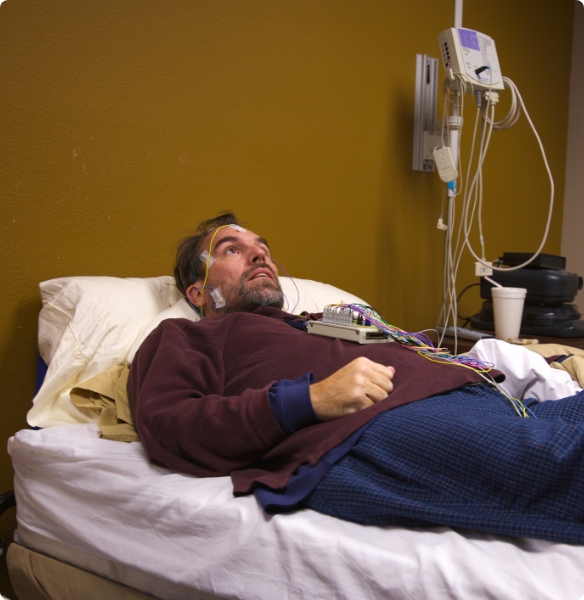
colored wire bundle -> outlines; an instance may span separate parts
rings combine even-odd
[[[373,325],[385,333],[396,342],[412,350],[431,361],[455,365],[470,369],[477,373],[490,385],[494,386],[505,398],[518,415],[525,418],[533,415],[532,411],[525,407],[520,399],[512,397],[494,381],[490,374],[493,364],[485,363],[464,355],[453,355],[444,348],[436,348],[428,336],[424,332],[410,333],[390,324],[382,318],[376,310],[369,306],[360,304],[341,304],[326,305],[324,314],[341,311],[345,313],[352,311],[352,325]]]
[[[347,308],[354,312],[353,325],[373,325],[388,335],[391,339],[427,358],[434,361],[454,364],[483,373],[487,373],[492,369],[492,365],[478,361],[466,356],[454,356],[443,348],[436,348],[430,338],[423,332],[414,333],[405,331],[390,324],[382,318],[376,310],[369,306],[358,304],[328,305],[325,310],[334,307]]]

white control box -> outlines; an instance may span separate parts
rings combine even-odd
[[[459,74],[469,83],[478,89],[504,90],[504,86],[494,40],[489,36],[473,30],[462,28],[451,28],[446,30],[439,35],[439,42],[444,66],[447,73],[451,70],[453,74]]]
[[[448,183],[455,180],[458,176],[452,153],[449,147],[434,148],[433,155],[435,163],[442,181]]]
[[[361,344],[384,343],[394,342],[394,340],[381,330],[374,326],[361,326],[353,325],[349,326],[319,321],[307,321],[307,330],[309,334],[331,337]]]

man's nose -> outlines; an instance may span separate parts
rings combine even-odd
[[[265,262],[266,256],[267,256],[266,252],[263,248],[259,247],[254,247],[251,252],[251,260],[253,263],[260,262]]]

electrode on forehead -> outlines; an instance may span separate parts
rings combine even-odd
[[[212,256],[208,256],[210,255],[206,249],[199,257],[199,259],[206,263],[208,267],[211,267],[215,260]]]
[[[218,309],[225,306],[226,304],[225,298],[223,296],[220,290],[220,288],[215,288],[211,291],[210,295],[213,299],[215,303],[215,309]]]
[[[234,224],[231,224],[228,226],[235,230],[239,232],[246,232],[246,229],[245,229],[238,225]]]

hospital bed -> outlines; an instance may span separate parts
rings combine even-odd
[[[69,395],[72,388],[115,365],[130,360],[143,339],[164,318],[196,318],[191,308],[179,296],[170,277],[127,279],[100,277],[72,277],[41,283],[43,306],[39,321],[39,351],[48,369],[28,418],[32,428],[17,432],[7,444],[15,470],[14,488],[17,505],[17,529],[7,555],[10,577],[19,600],[128,599],[156,598],[166,600],[234,598],[266,600],[285,599],[496,599],[580,599],[584,594],[584,547],[528,539],[510,538],[442,527],[421,529],[363,526],[305,509],[273,516],[264,514],[253,496],[234,498],[229,477],[202,479],[172,472],[149,462],[140,441],[128,443],[101,438],[96,413],[74,406]],[[341,290],[315,281],[281,279],[290,312],[321,311],[326,304],[361,300]]]

